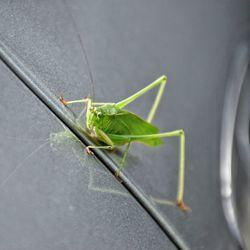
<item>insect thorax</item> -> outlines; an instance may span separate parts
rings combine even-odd
[[[90,107],[89,111],[87,115],[87,127],[91,130],[94,128],[96,128],[106,131],[109,126],[110,126],[110,122],[112,119],[112,117],[116,116],[119,112],[121,110],[114,105],[106,104],[108,105],[103,105],[99,107]]]

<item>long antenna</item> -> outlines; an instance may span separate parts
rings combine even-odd
[[[92,72],[88,58],[86,50],[80,33],[77,25],[74,18],[73,17],[70,9],[69,8],[68,4],[67,4],[66,0],[62,0],[67,10],[69,16],[72,22],[73,26],[74,29],[77,35],[79,42],[83,55],[85,58],[87,66],[87,70],[89,75],[91,85],[92,97],[93,101],[95,98],[95,93],[94,82]]]

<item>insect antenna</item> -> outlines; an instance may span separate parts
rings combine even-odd
[[[91,91],[92,99],[94,102],[95,96],[95,92],[93,76],[91,68],[87,54],[86,50],[82,37],[80,33],[77,25],[70,9],[68,5],[66,0],[62,0],[66,9],[68,13],[69,18],[70,18],[74,29],[78,39],[81,49],[81,51],[86,62],[88,74],[89,76],[91,87]]]

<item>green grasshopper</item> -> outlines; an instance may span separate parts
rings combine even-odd
[[[60,100],[64,105],[76,103],[86,103],[86,127],[90,137],[101,143],[103,145],[97,146],[92,145],[86,147],[86,151],[90,154],[92,154],[91,149],[99,149],[112,150],[119,146],[126,144],[126,148],[119,167],[116,173],[117,178],[124,167],[124,165],[131,142],[139,142],[144,144],[147,146],[155,147],[163,144],[162,138],[167,137],[180,137],[180,143],[179,172],[176,202],[177,206],[182,210],[186,211],[190,209],[185,204],[183,200],[184,193],[185,157],[185,134],[182,129],[163,133],[159,133],[159,129],[154,125],[151,122],[159,105],[167,81],[167,77],[163,75],[152,83],[129,97],[117,103],[105,103],[93,102],[92,99],[88,98],[78,100],[66,101],[61,95]],[[131,112],[124,109],[123,108],[133,101],[158,85],[159,85],[159,89],[153,104],[146,120]]]

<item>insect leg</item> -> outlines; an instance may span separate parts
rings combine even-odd
[[[119,177],[120,173],[124,168],[124,166],[128,153],[130,145],[130,142],[128,142],[128,143],[125,150],[123,157],[119,165],[119,167],[117,171],[116,169],[115,176],[118,177]]]
[[[90,98],[86,98],[77,100],[70,101],[66,101],[62,95],[59,100],[65,105],[77,103],[86,103],[91,102],[91,104],[91,106],[99,106],[109,104],[111,105],[115,103],[103,102],[93,102],[92,103]]]
[[[80,99],[78,100],[66,101],[63,96],[60,96],[59,100],[66,106],[70,104],[81,103],[86,103],[86,107],[87,111],[89,110],[92,105],[92,100],[89,98]],[[79,115],[76,120],[76,121],[80,121],[81,118],[85,111],[85,107],[82,112]]]
[[[132,141],[139,141],[145,139],[149,139],[171,137],[179,137],[180,141],[179,165],[178,183],[177,190],[176,203],[179,208],[185,211],[189,211],[191,209],[190,208],[186,206],[183,200],[184,194],[185,171],[185,134],[183,130],[178,130],[174,131],[156,134],[142,135],[118,135],[116,136],[115,137],[120,138],[128,138]],[[114,137],[113,135],[111,136]]]
[[[113,150],[113,146],[107,145],[109,146],[98,146],[90,145],[92,146],[87,146],[85,149],[88,154],[92,154],[94,153],[90,150],[93,149],[100,149]]]
[[[109,105],[115,104],[115,103],[101,102],[96,103],[98,102],[94,102],[93,104],[92,102],[92,106],[96,106]]]
[[[148,122],[151,122],[154,116],[160,102],[167,80],[167,76],[163,75],[152,83],[147,86],[134,94],[131,96],[117,103],[116,104],[117,107],[122,108],[129,104],[130,103],[150,90],[159,85],[160,85],[160,87],[158,93],[152,106],[148,116],[147,119]]]
[[[158,92],[156,96],[153,104],[148,115],[146,120],[150,123],[151,123],[157,110],[163,94],[165,88],[166,82],[167,81],[162,81],[164,82],[161,82]]]
[[[77,103],[91,103],[91,99],[89,98],[80,99],[78,100],[66,101],[62,95],[59,99],[64,105],[67,105]]]

